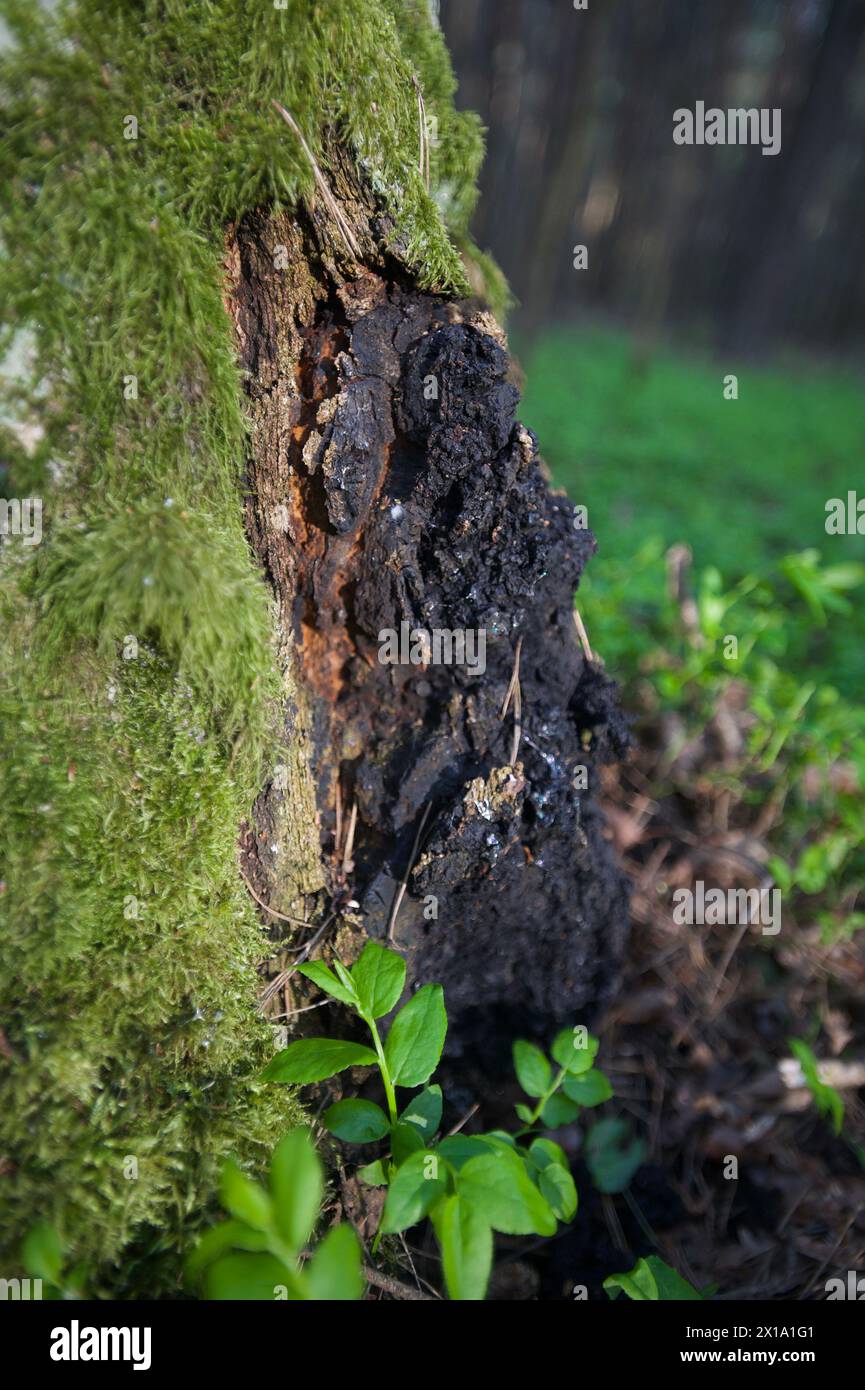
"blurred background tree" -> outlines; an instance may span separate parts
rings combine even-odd
[[[441,18],[461,83],[459,101],[479,112],[490,130],[474,232],[501,263],[520,306],[516,320],[523,332],[577,312],[622,316],[645,331],[665,326],[685,327],[708,345],[745,349],[791,341],[812,348],[859,349],[865,338],[865,199],[861,196],[865,159],[865,4],[860,0],[595,0],[578,12],[568,0],[441,0]],[[780,107],[783,113],[781,154],[763,158],[753,147],[729,146],[675,147],[672,138],[672,112],[699,99],[719,107]],[[589,247],[589,274],[574,273],[571,248],[579,242]]]

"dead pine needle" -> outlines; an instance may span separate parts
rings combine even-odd
[[[413,75],[412,79],[417,95],[419,119],[419,170],[428,192],[430,185],[430,168],[429,139],[425,106],[421,88],[417,77]]]
[[[518,637],[516,644],[516,651],[513,657],[513,668],[503,702],[499,719],[503,719],[508,711],[511,701],[513,701],[513,737],[510,743],[510,765],[515,765],[517,754],[520,750],[520,740],[523,736],[523,695],[520,689],[520,657],[523,651],[523,637]]]
[[[332,912],[308,943],[301,949],[297,960],[288,968],[282,971],[265,985],[259,995],[259,1002],[261,1006],[265,1005],[286,983],[303,963],[308,959],[312,951],[319,943],[328,929],[336,918],[337,914]]]
[[[368,1266],[364,1266],[362,1272],[364,1278],[369,1285],[391,1295],[395,1299],[410,1301],[435,1301],[433,1297],[394,1278]]]
[[[315,925],[305,919],[285,914],[271,907],[263,901],[255,891],[245,873],[241,868],[240,873],[251,896],[262,909],[277,919],[293,925],[309,927]]]
[[[302,132],[293,117],[281,103],[273,99],[271,104],[296,136],[312,168],[316,184],[354,259],[358,261],[362,260],[359,248],[348,222],[335,199],[325,178]]]
[[[508,687],[504,698],[500,715],[503,720],[506,715],[509,705],[519,680],[519,674],[522,643],[523,639],[521,635],[517,641],[515,652],[514,666]]]
[[[356,829],[358,809],[356,799],[352,805],[342,858],[342,875],[345,880],[353,868],[352,854]]]
[[[585,657],[588,661],[593,663],[595,660],[589,641],[587,632],[578,608],[573,608],[573,617],[580,644]]]
[[[389,942],[392,941],[397,918],[407,887],[408,881],[416,860],[420,842],[430,810],[430,803],[426,803],[415,838],[406,871],[394,898],[389,917],[386,938]]]
[[[515,765],[520,745],[522,729],[521,718],[521,701],[520,670],[521,652],[523,639],[521,635],[517,641],[513,671],[504,699],[500,717],[505,718],[512,698],[514,707],[514,721],[513,734],[510,753],[510,765]]]
[[[334,838],[334,858],[339,861],[342,835],[342,800],[341,787],[338,779],[336,782],[335,795],[336,806],[335,811],[336,816]]]

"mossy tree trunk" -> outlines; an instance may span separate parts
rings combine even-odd
[[[227,1155],[254,1172],[300,1112],[294,1097],[260,1079],[276,1040],[262,1013],[259,965],[270,947],[287,990],[264,992],[271,1021],[301,1003],[294,946],[354,951],[365,934],[392,937],[410,957],[410,980],[440,979],[451,1015],[448,1062],[463,1078],[502,1063],[514,1032],[546,1034],[605,999],[624,932],[625,894],[607,856],[592,796],[596,759],[621,748],[624,736],[604,674],[581,653],[572,621],[573,590],[594,542],[544,480],[531,435],[514,421],[516,398],[500,327],[481,306],[460,300],[475,280],[501,301],[501,281],[467,236],[482,145],[477,118],[455,109],[449,58],[426,0],[286,0],[282,7],[213,0],[205,6],[71,0],[52,8],[8,2],[3,13],[15,41],[0,54],[0,297],[28,379],[0,378],[0,428],[5,496],[43,505],[42,544],[0,548],[3,688],[0,692],[0,920],[0,1225],[9,1268],[35,1221],[56,1225],[68,1266],[82,1262],[93,1293],[177,1291],[184,1253],[211,1212]],[[379,633],[402,626],[485,634],[485,666],[381,664]],[[340,1030],[337,1010],[308,1017]]]

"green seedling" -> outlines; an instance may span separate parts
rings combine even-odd
[[[501,1130],[479,1135],[439,1135],[442,1110],[442,1090],[431,1081],[443,1049],[447,1027],[443,990],[437,985],[425,985],[396,1013],[383,1039],[378,1023],[397,1005],[405,986],[405,962],[397,953],[371,941],[350,971],[337,959],[332,969],[320,961],[300,966],[301,971],[323,991],[351,1008],[368,1028],[372,1046],[330,1039],[304,1039],[291,1043],[265,1068],[264,1079],[301,1086],[322,1081],[356,1065],[377,1066],[383,1085],[385,1108],[367,1099],[340,1099],[325,1112],[322,1123],[335,1137],[349,1144],[385,1143],[386,1152],[359,1170],[367,1184],[388,1187],[374,1250],[384,1236],[398,1234],[429,1217],[441,1249],[445,1284],[451,1299],[483,1300],[491,1272],[494,1233],[549,1236],[577,1213],[577,1194],[562,1147],[536,1131],[571,1123],[583,1108],[597,1106],[612,1095],[608,1080],[593,1065],[599,1044],[580,1027],[560,1033],[550,1049],[557,1067],[532,1043],[515,1043],[514,1060],[521,1087],[535,1104],[516,1107],[522,1127],[515,1136]],[[400,1089],[416,1092],[406,1103],[397,1099]]]
[[[353,1229],[344,1223],[331,1228],[305,1263],[300,1260],[319,1216],[324,1184],[321,1162],[306,1131],[298,1128],[287,1135],[273,1151],[268,1189],[252,1180],[231,1162],[224,1167],[220,1198],[231,1219],[206,1231],[186,1265],[187,1282],[210,1299],[227,1300],[349,1301],[359,1299],[363,1291],[359,1244]]]
[[[822,1081],[819,1075],[817,1058],[810,1047],[803,1040],[791,1039],[789,1045],[802,1070],[806,1084],[820,1114],[830,1119],[836,1136],[840,1136],[842,1130],[845,1110],[844,1102],[839,1092],[832,1086]]]
[[[629,1272],[609,1275],[603,1282],[603,1287],[612,1300],[622,1291],[633,1301],[702,1301],[709,1291],[700,1292],[657,1256],[650,1256],[639,1260]]]

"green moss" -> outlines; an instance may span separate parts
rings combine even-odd
[[[254,965],[262,953],[262,936],[236,868],[236,834],[254,789],[207,731],[212,716],[170,662],[143,643],[129,660],[100,659],[86,646],[71,649],[52,675],[32,648],[39,630],[6,603],[8,675],[2,690],[0,837],[4,846],[5,882],[0,995],[6,1040],[15,1056],[4,1063],[0,1149],[15,1165],[3,1179],[3,1233],[11,1248],[37,1214],[55,1220],[75,1258],[85,1258],[98,1285],[116,1288],[115,1263],[128,1242],[180,1247],[191,1237],[225,1155],[236,1151],[257,1167],[268,1145],[296,1119],[296,1110],[255,1079],[272,1048],[269,1030],[255,1008]]]
[[[169,496],[160,503],[129,506],[118,512],[95,515],[89,523],[61,531],[50,546],[32,586],[42,602],[41,640],[47,645],[49,658],[77,637],[88,637],[103,654],[113,651],[115,639],[151,640],[172,660],[179,678],[188,683],[206,708],[206,730],[230,745],[241,738],[258,747],[266,734],[265,694],[276,695],[264,592],[230,527],[226,528],[219,514],[178,508]]]
[[[457,245],[472,257],[467,231],[482,143],[478,121],[453,109],[453,79],[441,36],[421,0],[286,0],[286,7],[215,0],[71,0],[49,15],[28,1],[4,0],[0,10],[15,42],[0,58],[0,274],[5,346],[27,344],[28,369],[3,385],[0,411],[9,496],[42,495],[45,541],[33,550],[12,539],[3,550],[0,807],[3,878],[0,931],[2,1227],[8,1265],[25,1230],[40,1217],[57,1222],[71,1259],[87,1262],[95,1290],[117,1293],[171,1287],[184,1248],[213,1198],[216,1175],[228,1151],[253,1166],[298,1114],[280,1088],[263,1088],[256,1078],[273,1042],[255,1004],[256,968],[265,942],[237,871],[237,829],[250,807],[268,758],[275,682],[266,592],[251,563],[242,524],[243,394],[221,288],[224,226],[257,205],[291,205],[314,190],[309,161],[270,104],[274,97],[291,111],[321,163],[334,132],[348,145],[390,209],[405,256],[423,288],[463,292],[468,284]],[[418,86],[432,122],[429,192],[419,165]]]

